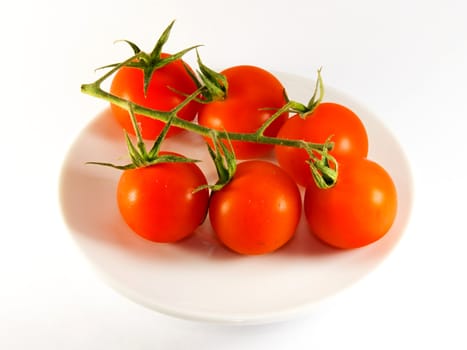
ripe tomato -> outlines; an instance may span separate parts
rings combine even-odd
[[[119,181],[117,189],[117,201],[120,212],[124,220],[135,233],[149,240],[157,242],[175,242],[191,234],[204,220],[207,213],[209,198],[209,193],[207,189],[193,192],[197,187],[207,184],[206,178],[197,165],[193,163],[161,163],[149,166],[124,171]]]
[[[335,157],[338,161],[344,158],[351,157],[366,157],[368,153],[368,138],[365,127],[359,117],[349,109],[339,104],[327,102],[328,103],[320,103],[313,113],[303,118],[298,115],[296,115],[287,120],[279,131],[277,136],[280,138],[291,139],[299,139],[310,142],[319,143],[324,143],[331,136],[334,143],[334,148],[329,153]],[[314,184],[313,180],[309,167],[306,161],[309,157],[306,151],[302,149],[284,146],[275,146],[275,154],[280,166],[288,172],[295,180],[299,184],[305,187]]]
[[[284,88],[280,81],[269,72],[258,67],[244,65],[229,68],[221,72],[226,78],[228,83],[228,89],[226,97],[222,100],[215,101],[201,106],[198,117],[199,124],[213,129],[232,132],[251,133],[257,131],[264,122],[273,115],[276,109],[283,107],[286,102],[284,95]],[[249,142],[231,141],[237,159],[249,159],[263,156],[272,150],[274,146]],[[280,127],[288,117],[288,113],[283,113],[266,129],[264,134],[268,136],[275,136]]]
[[[310,231],[323,241],[335,247],[342,248],[355,248],[364,246],[376,241],[385,235],[392,225],[396,215],[397,207],[397,195],[395,185],[386,170],[376,163],[365,158],[355,158],[346,162],[340,163],[339,177],[335,186],[329,189],[323,190],[313,185],[306,189],[304,201],[304,210]]]
[[[291,239],[294,234],[301,215],[301,197],[296,183],[279,167],[272,163],[260,160],[250,160],[239,164],[233,178],[226,186],[212,194],[209,210],[209,215],[213,229],[222,243],[232,250],[241,254],[262,254],[271,252],[279,248]]]
[[[139,68],[129,67],[123,67],[118,70],[111,83],[110,92],[114,95],[131,101],[142,106],[162,111],[169,111],[181,103],[185,98],[182,93],[187,94],[191,94],[198,88],[190,76],[186,71],[182,60],[178,59],[156,70],[153,74],[145,96],[144,91],[144,77],[143,70]],[[144,139],[155,139],[164,127],[164,123],[160,121],[136,114],[136,119],[140,127],[142,135]],[[135,134],[128,111],[111,103],[111,108],[114,116],[121,126],[128,132],[134,135]],[[183,119],[188,120],[193,120],[198,112],[199,104],[195,101],[191,102],[179,112],[178,116]],[[167,136],[171,136],[181,131],[181,129],[176,127],[171,127]],[[169,57],[169,54],[161,54],[161,58]]]

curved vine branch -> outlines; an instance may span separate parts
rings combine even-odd
[[[205,127],[194,122],[184,120],[176,115],[183,107],[191,101],[196,99],[199,94],[200,90],[197,90],[194,94],[190,95],[179,105],[171,111],[162,111],[156,110],[139,105],[131,101],[121,98],[102,89],[101,85],[104,80],[111,75],[113,71],[117,70],[121,66],[116,66],[111,72],[107,73],[103,79],[101,78],[90,84],[84,84],[80,87],[82,92],[91,96],[104,100],[129,111],[131,107],[134,112],[166,123],[173,115],[172,125],[196,133],[205,137],[212,138],[212,129]],[[319,152],[324,149],[331,150],[333,146],[332,142],[324,144],[307,142],[302,140],[297,140],[278,138],[269,136],[265,136],[262,132],[247,133],[243,133],[222,131],[218,133],[217,137],[224,139],[269,144],[294,147],[306,149],[313,149]],[[275,114],[279,115],[285,111],[283,107]],[[260,130],[266,129],[267,125],[261,127]],[[266,123],[270,124],[269,119]],[[274,119],[274,115],[270,118]]]

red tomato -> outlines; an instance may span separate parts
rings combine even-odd
[[[135,233],[149,240],[157,242],[175,242],[191,234],[204,220],[207,213],[209,194],[208,189],[192,192],[200,186],[207,184],[206,178],[195,163],[161,163],[149,166],[124,171],[119,181],[117,191],[117,201],[120,212],[124,220]]]
[[[395,186],[389,174],[378,164],[365,158],[355,158],[346,162],[340,163],[338,180],[334,187],[323,190],[314,185],[310,186],[306,189],[304,201],[304,210],[310,231],[323,241],[334,247],[343,248],[355,248],[364,246],[376,241],[385,235],[392,225],[396,215],[397,207],[397,195]]]
[[[288,139],[299,139],[316,143],[324,143],[331,136],[334,143],[334,148],[329,153],[335,157],[338,161],[344,158],[351,157],[366,157],[368,153],[368,138],[365,127],[359,117],[349,109],[339,104],[333,103],[320,103],[312,114],[303,118],[298,115],[296,115],[287,120],[278,133],[277,137]],[[314,183],[309,167],[306,161],[309,157],[306,151],[302,149],[284,146],[276,146],[275,151],[276,157],[281,167],[287,171],[295,180],[299,184],[305,187]]]
[[[297,185],[281,168],[269,162],[258,160],[251,160],[239,164],[233,178],[226,186],[212,194],[209,210],[209,215],[213,229],[222,243],[235,252],[248,255],[269,253],[278,249],[291,239],[294,234],[301,215],[301,197]]]
[[[148,108],[163,111],[169,111],[181,103],[185,98],[181,93],[190,94],[197,90],[197,86],[186,71],[182,60],[177,60],[158,69],[154,72],[145,95],[143,85],[144,77],[142,69],[131,67],[123,67],[117,71],[113,79],[110,90],[112,94]],[[136,114],[136,120],[140,126],[143,138],[148,139],[156,139],[164,126],[163,122],[144,116]],[[131,134],[135,134],[128,111],[124,109],[112,104],[111,107],[113,114],[122,127]],[[193,101],[191,102],[179,112],[178,116],[183,119],[192,121],[198,112],[199,104]],[[171,127],[167,136],[171,136],[183,130],[175,127]],[[167,54],[161,54],[162,58],[170,56]]]
[[[268,108],[278,109],[285,105],[284,88],[281,83],[275,76],[263,69],[253,66],[234,66],[221,72],[226,77],[228,84],[228,90],[225,99],[206,104],[201,106],[198,117],[199,124],[210,128],[224,131],[244,133],[252,133],[258,130],[263,123],[274,114],[275,110],[264,110]],[[238,159],[247,159],[261,157],[272,150],[274,146],[249,142],[232,141],[235,154]],[[280,127],[289,115],[285,112],[275,120],[265,131],[266,136],[275,136]]]

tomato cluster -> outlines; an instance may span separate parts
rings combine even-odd
[[[215,79],[223,91],[219,96],[203,95],[202,85],[191,68],[177,56],[147,75],[144,67],[130,65],[117,67],[110,89],[110,94],[145,108],[168,112],[179,106],[188,95],[199,93],[199,98],[193,99],[179,110],[174,118],[191,121],[207,130],[223,132],[233,136],[231,141],[224,136],[222,148],[208,132],[203,134],[211,148],[211,156],[226,157],[219,162],[226,167],[217,170],[219,174],[228,171],[227,181],[212,187],[198,166],[183,155],[177,155],[169,161],[157,161],[165,153],[157,152],[133,156],[133,166],[124,167],[117,189],[118,207],[123,218],[132,230],[146,239],[157,242],[176,242],[192,234],[208,216],[213,229],[220,242],[232,250],[241,254],[261,254],[273,252],[286,244],[294,235],[301,216],[305,216],[310,232],[326,243],[337,248],[357,248],[373,243],[387,233],[395,219],[397,208],[397,195],[395,186],[389,174],[377,163],[367,158],[369,145],[366,129],[360,118],[347,107],[337,103],[317,101],[311,110],[289,116],[289,109],[275,115],[288,102],[283,84],[271,73],[259,67],[244,65],[229,67],[218,74],[223,80]],[[163,143],[163,137],[184,137],[176,134],[180,129],[145,115],[132,113],[131,109],[112,102],[112,111],[116,119],[127,132],[135,134],[141,139],[155,139]],[[337,181],[326,188],[317,185],[316,174],[320,177],[322,168],[312,168],[319,161],[337,173]],[[281,143],[265,142],[263,138],[301,141],[326,145],[332,141],[332,150],[309,149]],[[170,54],[157,52],[159,59],[171,58]],[[260,135],[253,136],[266,122],[267,126]],[[236,156],[229,165],[228,153]],[[242,139],[238,134],[251,135]],[[138,61],[140,56],[135,56],[132,62]],[[330,165],[327,158],[336,160]]]

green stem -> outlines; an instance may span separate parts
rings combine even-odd
[[[167,112],[150,109],[134,103],[128,100],[116,96],[101,89],[100,85],[104,79],[102,78],[93,83],[81,85],[82,92],[91,96],[104,100],[127,110],[133,109],[134,113],[143,115],[150,118],[166,122],[183,107],[191,101],[195,99],[199,93],[198,89],[194,94],[190,95],[179,105],[174,109]],[[227,139],[238,141],[252,142],[301,148],[308,148],[322,150],[324,144],[307,142],[300,140],[285,139],[266,136],[261,133],[273,122],[268,120],[257,132],[251,133],[223,132],[219,133],[218,137],[222,139]],[[198,134],[210,138],[212,137],[212,129],[174,116],[172,121],[172,125]],[[332,143],[324,146],[329,149],[332,149]],[[106,77],[110,76],[112,72],[109,72]],[[116,66],[112,71],[118,69]],[[278,111],[285,109],[285,106]],[[279,115],[285,111],[285,110],[278,114]],[[290,107],[286,105],[288,110]]]
[[[264,137],[264,133],[267,128],[282,114],[289,111],[289,110],[291,106],[291,102],[289,100],[283,107],[278,110],[270,117],[266,120],[256,132],[255,134],[259,137]]]

